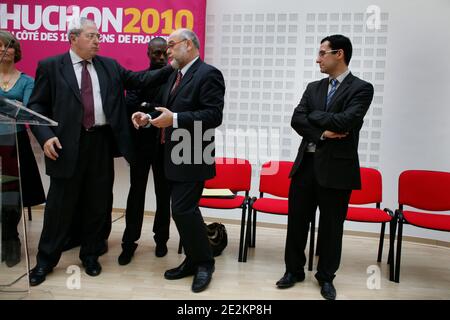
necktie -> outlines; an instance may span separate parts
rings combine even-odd
[[[172,94],[177,88],[179,86],[182,79],[182,74],[180,70],[179,70],[177,74],[177,76],[174,84],[172,88],[170,93]]]
[[[84,109],[83,124],[84,128],[87,129],[91,128],[95,124],[94,109],[94,103],[92,82],[87,66],[89,62],[83,59],[82,63],[81,84],[81,96]]]
[[[180,84],[183,76],[180,70],[179,70],[177,74],[177,76],[174,84],[170,92],[170,94],[173,94],[177,88]],[[160,131],[160,143],[163,144],[165,143],[165,128],[161,128]]]
[[[330,81],[331,87],[331,88],[327,96],[327,100],[326,105],[328,110],[329,104],[330,102],[337,89],[337,87],[338,83],[339,83],[337,79],[333,79]]]

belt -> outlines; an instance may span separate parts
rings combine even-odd
[[[108,128],[110,128],[110,126],[108,125],[101,125],[97,126],[94,126],[90,128],[85,128],[83,127],[84,130],[82,131],[89,132],[96,132],[104,130]]]

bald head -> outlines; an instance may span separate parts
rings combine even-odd
[[[182,68],[191,61],[199,55],[199,51],[200,45],[199,40],[196,34],[192,30],[181,28],[183,29],[178,29],[171,34],[168,39],[168,51],[169,58],[175,60],[178,65],[180,69]]]

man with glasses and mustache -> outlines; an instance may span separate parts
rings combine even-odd
[[[224,102],[225,85],[222,73],[217,69],[203,62],[199,57],[199,40],[195,33],[187,29],[178,29],[168,37],[168,56],[178,65],[178,69],[169,79],[164,90],[162,104],[166,107],[156,108],[160,114],[147,114],[140,112],[133,114],[132,119],[136,127],[152,125],[161,129],[159,135],[160,143],[164,145],[164,157],[165,175],[168,180],[171,193],[172,215],[180,235],[186,258],[180,266],[166,271],[164,277],[169,280],[175,280],[194,275],[191,290],[196,293],[205,290],[210,282],[214,271],[214,259],[207,235],[207,231],[198,205],[203,189],[205,181],[215,176],[214,150],[214,129],[222,123]],[[187,138],[191,142],[180,152],[177,145],[187,143],[178,141],[183,132],[189,134]],[[208,130],[209,139],[202,139]],[[178,161],[181,156],[183,161]]]
[[[304,266],[306,262],[305,249],[307,239],[309,224],[318,207],[320,212],[318,243],[320,250],[316,276],[321,288],[321,294],[326,299],[333,300],[337,297],[333,281],[340,262],[342,246],[343,227],[352,190],[361,188],[360,169],[358,155],[359,132],[363,124],[363,119],[372,101],[374,90],[372,85],[354,76],[348,68],[352,54],[352,46],[350,40],[342,35],[331,35],[321,41],[320,50],[316,61],[319,65],[321,72],[329,75],[329,77],[310,83],[307,87],[299,104],[294,111],[291,123],[292,128],[303,138],[290,175],[291,183],[289,192],[288,223],[285,253],[286,273],[276,284],[279,289],[288,288],[305,279]]]
[[[51,177],[44,217],[44,223],[39,244],[35,267],[31,270],[29,280],[32,286],[42,283],[57,264],[65,244],[70,235],[71,225],[75,219],[81,219],[81,247],[79,256],[87,274],[91,276],[98,276],[101,272],[98,248],[103,241],[105,220],[110,211],[110,206],[114,175],[114,155],[122,155],[131,164],[134,160],[134,153],[127,120],[124,91],[128,89],[138,89],[164,83],[173,71],[172,67],[168,66],[155,71],[132,72],[123,68],[115,60],[97,55],[99,48],[100,36],[94,21],[81,17],[72,21],[68,28],[68,36],[70,44],[70,52],[40,61],[36,73],[35,86],[29,101],[28,107],[58,122],[56,127],[33,126],[32,131],[43,148],[46,162],[46,173]],[[78,203],[83,205],[77,208]]]

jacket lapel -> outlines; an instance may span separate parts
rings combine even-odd
[[[165,87],[163,94],[163,104],[168,107],[170,95],[170,92],[174,84],[177,73],[177,71],[174,71],[170,76]]]
[[[182,88],[188,83],[192,80],[194,74],[203,62],[202,62],[199,57],[192,66],[191,66],[183,77],[179,85],[170,96],[170,101],[173,101]]]
[[[107,87],[108,81],[108,77],[107,72],[102,62],[98,57],[94,57],[92,61],[93,61],[93,65],[97,73],[99,83],[103,109],[105,110],[105,106],[107,98],[107,93],[108,85]]]
[[[328,78],[326,78],[322,80],[319,87],[319,95],[318,93],[319,100],[319,104],[321,112],[326,110],[326,100],[328,88]]]
[[[64,56],[61,63],[60,74],[61,72],[62,77],[66,82],[68,85],[72,90],[74,94],[80,102],[82,102],[81,97],[80,91],[75,73],[72,61],[69,53],[68,53],[64,55]]]
[[[340,96],[349,88],[351,83],[352,83],[354,77],[350,72],[345,78],[341,84],[339,86],[336,92],[331,99],[328,109],[329,111],[333,106],[333,105],[338,98]]]

